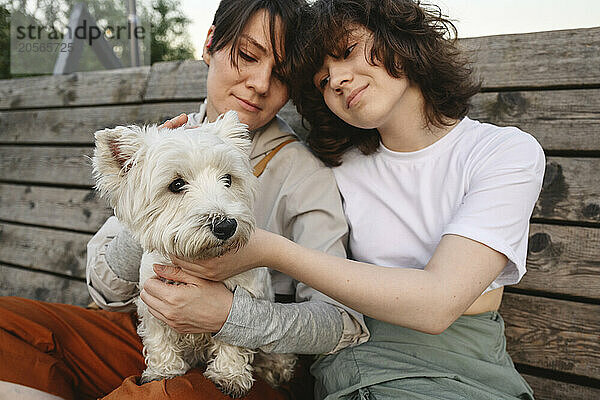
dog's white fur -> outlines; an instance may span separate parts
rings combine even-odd
[[[174,130],[163,129],[153,126],[143,128],[132,126],[101,130],[95,133],[96,145],[93,161],[96,188],[114,209],[115,214],[141,244],[144,250],[140,271],[140,287],[154,275],[152,264],[157,263],[171,265],[168,253],[184,259],[196,259],[219,256],[246,243],[255,226],[255,220],[252,212],[257,182],[252,172],[249,161],[250,142],[246,125],[240,123],[235,112],[228,112],[215,122],[192,129],[179,128]],[[213,339],[210,334],[180,334],[150,313],[146,304],[137,298],[139,320],[138,333],[142,339],[147,369],[142,374],[142,382],[182,375],[197,363],[207,363],[205,375],[231,397],[245,396],[253,384],[252,363],[256,354],[255,370],[268,382],[274,386],[291,378],[295,359],[294,355],[268,354],[234,346]],[[239,285],[256,298],[274,300],[267,268],[259,268],[237,275],[223,282],[230,291]],[[237,227],[232,237],[221,241],[212,233],[211,226],[224,218],[236,219]],[[176,179],[183,179],[185,186],[181,192],[173,192],[168,188]],[[227,186],[227,175],[231,176],[231,186]]]

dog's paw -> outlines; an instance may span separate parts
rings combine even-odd
[[[256,357],[253,365],[257,375],[264,379],[267,383],[273,387],[279,386],[283,383],[290,381],[293,377],[294,373],[294,368],[298,358],[293,354],[270,354],[261,352]]]
[[[236,374],[222,374],[208,367],[204,374],[205,377],[213,382],[219,389],[223,393],[233,398],[240,398],[245,396],[250,390],[254,382],[251,370],[245,370]]]
[[[168,372],[164,371],[160,372],[155,371],[148,368],[142,372],[140,380],[140,384],[144,384],[153,381],[155,381],[174,378],[174,377],[184,375],[189,369],[189,367],[181,370],[177,370]]]
[[[139,383],[142,384],[148,383],[154,381],[165,379],[166,377],[162,376],[147,370],[146,370],[142,372],[141,377],[139,380]]]

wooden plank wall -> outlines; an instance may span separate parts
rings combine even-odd
[[[515,125],[534,135],[546,150],[547,166],[543,189],[532,219],[528,260],[529,272],[518,286],[507,288],[501,311],[507,323],[507,346],[518,368],[534,388],[538,399],[600,399],[600,178],[600,28],[585,29],[465,39],[460,43],[476,60],[476,68],[483,81],[483,91],[474,98],[471,117],[501,125]],[[94,130],[119,124],[160,122],[179,113],[196,111],[205,94],[206,67],[199,61],[159,63],[149,67],[0,81],[0,294],[85,305],[89,300],[84,282],[86,242],[112,212],[92,191],[90,160]],[[302,135],[304,131],[294,108],[289,105],[281,113]]]

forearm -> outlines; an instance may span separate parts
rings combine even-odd
[[[88,244],[87,248],[88,252],[87,256],[86,277],[89,291],[92,298],[100,307],[113,311],[126,311],[136,308],[133,304],[133,299],[139,292],[137,286],[139,266],[141,255],[138,243],[131,244],[131,240],[124,237],[125,232],[116,218],[112,216],[96,234]]]
[[[276,353],[317,354],[330,352],[336,348],[340,340],[344,323],[339,309],[330,304],[318,301],[311,301],[294,304],[282,304],[253,298],[243,289],[239,287],[235,291],[233,304],[229,316],[222,329],[214,337],[229,344],[251,348],[259,348],[265,352]]]
[[[316,251],[304,248],[282,237],[273,237],[269,248],[265,253],[265,264],[313,287],[351,308],[376,319],[429,333],[440,333],[464,312],[489,283],[482,280],[476,285],[469,284],[469,280],[447,273],[436,265],[424,270],[408,268],[387,268],[335,257]]]

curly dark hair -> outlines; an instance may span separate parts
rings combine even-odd
[[[444,16],[438,6],[426,5],[417,0],[319,0],[304,10],[302,18],[303,32],[297,35],[290,60],[293,76],[290,92],[292,98],[302,116],[311,125],[307,141],[312,150],[329,166],[341,165],[343,153],[356,146],[365,154],[375,153],[380,143],[380,136],[376,129],[367,130],[354,127],[346,123],[336,116],[327,108],[322,95],[313,82],[313,78],[323,64],[326,55],[343,54],[353,29],[357,26],[363,26],[373,33],[373,42],[368,61],[371,65],[383,65],[390,76],[398,78],[405,77],[418,86],[424,98],[424,114],[428,124],[439,127],[450,125],[452,120],[463,118],[469,110],[471,97],[480,90],[480,83],[473,80],[471,65],[456,45],[456,28],[448,18]]]

